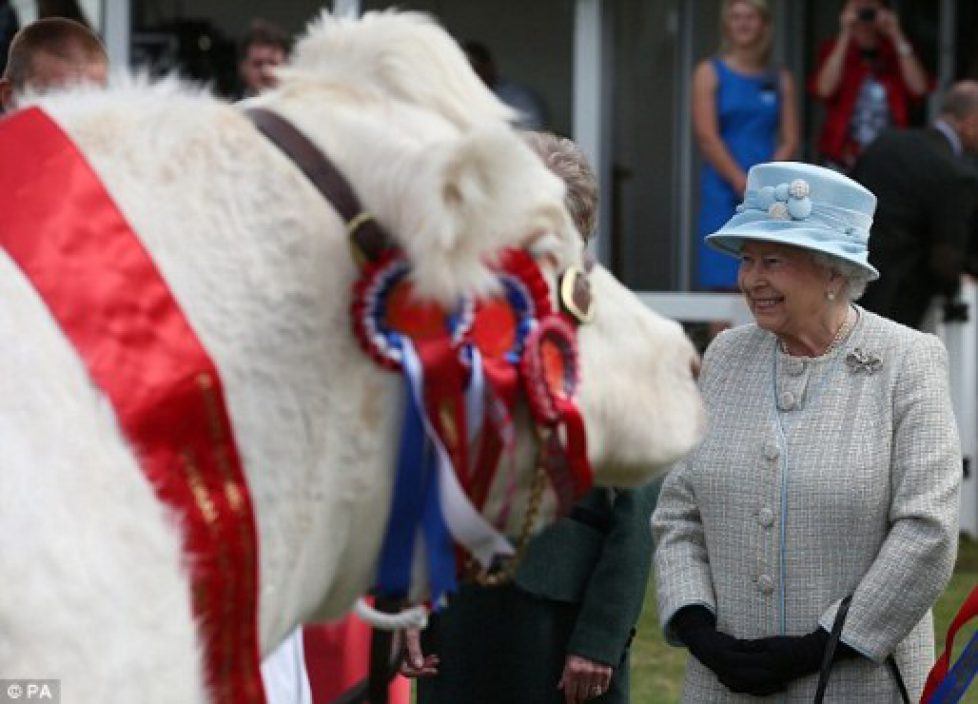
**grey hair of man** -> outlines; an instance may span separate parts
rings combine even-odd
[[[598,213],[598,183],[593,170],[585,154],[572,140],[548,132],[524,131],[523,137],[532,150],[539,156],[553,173],[562,179],[566,186],[565,204],[579,232],[586,242],[590,241],[595,231]]]
[[[967,117],[978,110],[978,81],[965,80],[954,84],[946,93],[941,101],[940,115],[955,118],[959,120]]]
[[[942,100],[939,118],[952,128],[956,133],[964,150],[972,154],[978,154],[978,82],[971,80],[962,80],[952,85],[947,91]]]
[[[820,252],[813,252],[812,254],[815,264],[839,275],[846,281],[845,293],[849,301],[856,301],[862,296],[870,279],[870,273],[866,270],[859,266],[834,256]]]

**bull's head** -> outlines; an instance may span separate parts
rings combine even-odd
[[[702,430],[702,411],[692,372],[696,354],[678,325],[652,314],[604,269],[586,265],[584,245],[564,205],[565,186],[506,123],[512,115],[473,74],[463,53],[446,33],[422,14],[369,13],[357,22],[323,15],[296,49],[293,65],[282,73],[287,82],[334,80],[352,87],[362,101],[382,100],[388,121],[396,114],[402,123],[410,123],[410,141],[399,136],[381,175],[371,173],[372,186],[359,189],[368,207],[393,235],[411,264],[413,295],[454,310],[462,298],[490,299],[504,295],[497,274],[501,253],[515,248],[529,252],[549,292],[549,305],[559,311],[561,279],[572,270],[590,279],[591,309],[577,331],[580,385],[573,390],[586,427],[587,451],[596,484],[633,486],[649,480],[692,447]],[[525,470],[534,467],[540,418],[518,410],[516,463]],[[521,496],[528,496],[532,472],[523,471]],[[501,500],[490,495],[486,505],[491,514]]]

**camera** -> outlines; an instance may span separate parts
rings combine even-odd
[[[863,22],[871,22],[875,21],[877,13],[877,9],[870,7],[862,7],[858,12],[858,19]]]

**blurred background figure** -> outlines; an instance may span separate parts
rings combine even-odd
[[[98,37],[87,27],[73,20],[61,18],[46,18],[27,25],[14,36],[7,57],[7,65],[0,81],[0,107],[6,112],[14,108],[18,95],[24,92],[43,92],[73,84],[90,82],[102,85],[106,84],[109,62],[105,49]]]
[[[811,87],[815,95],[825,103],[826,116],[818,142],[818,150],[825,165],[846,172],[852,167],[861,151],[889,126],[907,127],[911,101],[925,97],[929,89],[929,79],[913,47],[904,35],[897,15],[881,0],[847,0],[840,15],[838,37],[823,44]]]
[[[0,75],[5,69],[10,42],[19,28],[19,23],[17,15],[9,0],[0,0]]]
[[[467,41],[462,45],[474,70],[488,87],[495,93],[500,100],[519,112],[520,117],[516,124],[520,128],[528,130],[541,130],[547,126],[548,118],[546,106],[538,94],[528,87],[500,77],[493,56],[484,44],[474,41]]]
[[[713,290],[736,290],[737,262],[705,246],[703,237],[717,230],[733,213],[743,196],[747,170],[759,162],[792,159],[799,145],[799,129],[794,82],[788,70],[772,68],[769,61],[772,38],[772,20],[766,0],[725,0],[721,5],[720,20],[722,42],[717,54],[700,62],[693,75],[692,112],[695,134],[704,160],[700,182],[700,207],[698,225],[698,262],[700,287]]]
[[[911,327],[919,328],[934,297],[944,296],[946,314],[952,319],[961,312],[955,304],[966,259],[978,197],[978,173],[965,155],[978,155],[978,82],[968,80],[953,85],[944,97],[940,113],[932,128],[886,131],[862,154],[851,175],[878,196],[878,204],[872,231],[870,261],[881,273],[881,279],[870,284],[861,302],[867,309]]]
[[[239,76],[242,84],[241,97],[248,98],[276,85],[274,69],[286,61],[291,50],[291,39],[285,32],[269,22],[255,18],[240,45]]]

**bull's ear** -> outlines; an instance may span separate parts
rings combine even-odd
[[[521,245],[539,232],[567,233],[573,241],[573,228],[563,206],[564,186],[512,129],[502,126],[485,126],[473,130],[456,139],[426,150],[420,157],[421,165],[411,186],[416,216],[402,244],[414,265],[414,282],[418,294],[451,303],[462,293],[486,293],[495,285],[485,262],[504,248]]]

